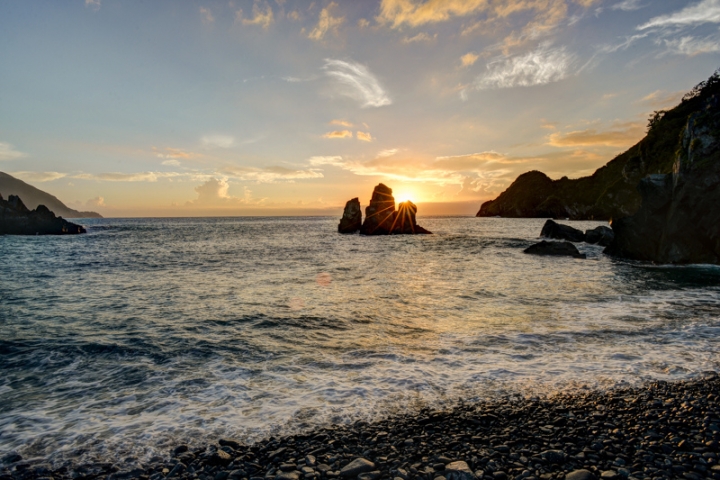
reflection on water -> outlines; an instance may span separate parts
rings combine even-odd
[[[509,392],[540,394],[566,389],[632,384],[651,378],[680,378],[719,367],[720,269],[706,266],[656,267],[605,258],[597,246],[579,245],[587,260],[547,258],[524,255],[521,251],[536,239],[544,220],[424,218],[421,223],[436,235],[374,237],[335,234],[337,218],[228,218],[224,219],[100,219],[89,221],[89,235],[73,237],[0,237],[0,432],[0,452],[15,451],[52,460],[132,457],[142,461],[179,441],[196,443],[226,435],[252,440],[271,433],[377,416],[429,404],[437,405]],[[572,222],[579,229],[593,228],[598,222]]]

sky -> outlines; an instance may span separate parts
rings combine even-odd
[[[97,211],[107,216],[337,215],[353,196],[366,207],[374,185],[382,182],[393,188],[397,201],[411,199],[419,205],[419,215],[472,215],[527,170],[541,170],[553,178],[586,176],[643,138],[650,113],[676,105],[685,93],[720,67],[720,0],[383,0],[339,1],[247,0],[198,1],[154,0],[9,0],[0,3],[0,169],[56,196],[70,207]]]

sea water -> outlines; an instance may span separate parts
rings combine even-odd
[[[709,266],[657,266],[613,259],[602,254],[602,247],[578,244],[587,259],[536,257],[521,252],[537,240],[544,219],[522,219],[429,217],[419,221],[435,235],[368,237],[336,234],[337,218],[256,218],[83,220],[89,234],[76,236],[0,237],[0,455],[13,451],[51,463],[101,461],[142,463],[180,443],[199,445],[229,436],[246,442],[359,419],[371,420],[396,413],[512,394],[529,396],[638,384],[651,379],[684,379],[708,370],[720,370],[720,268]],[[580,229],[593,228],[601,222],[567,222]]]

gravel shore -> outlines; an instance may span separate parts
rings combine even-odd
[[[528,480],[651,479],[680,478],[694,480],[709,478],[720,480],[720,375],[708,373],[690,381],[649,383],[642,387],[554,396],[546,399],[512,397],[491,402],[461,404],[448,411],[423,411],[418,414],[394,417],[375,422],[333,426],[306,434],[272,438],[250,445],[231,439],[219,439],[217,444],[196,450],[180,444],[169,455],[169,459],[132,469],[114,464],[68,465],[58,469],[23,461],[19,455],[7,455],[0,462],[0,480],[37,478],[72,479],[108,478],[242,480],[356,480],[394,479],[399,480],[491,480],[524,479]]]

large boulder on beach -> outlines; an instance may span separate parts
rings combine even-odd
[[[474,480],[477,478],[468,465],[465,461],[456,461],[446,465],[442,475],[448,480]]]
[[[18,196],[10,195],[7,201],[0,196],[0,235],[60,235],[86,233],[85,229],[81,226],[67,221],[57,216],[42,204],[33,210],[29,210]]]
[[[581,242],[585,241],[585,234],[580,230],[570,226],[558,223],[550,219],[548,219],[542,228],[540,236],[546,238],[566,240],[573,242]]]
[[[358,198],[357,197],[348,201],[344,209],[343,215],[338,226],[338,233],[354,233],[360,230],[362,223],[362,215],[361,206]]]
[[[720,99],[716,94],[705,100],[704,108],[690,115],[681,136],[672,173],[648,175],[640,181],[638,188],[642,201],[640,209],[632,216],[617,219],[611,223],[615,238],[605,251],[611,255],[637,260],[659,263],[681,264],[696,263],[720,264],[720,160]],[[720,86],[720,77],[715,80]]]
[[[357,458],[345,466],[340,470],[340,476],[347,478],[356,478],[359,474],[373,471],[375,467],[374,463],[364,458]]]
[[[526,248],[523,252],[527,254],[546,256],[569,256],[575,258],[586,258],[586,255],[580,253],[575,245],[569,242],[551,242],[543,241]]]

